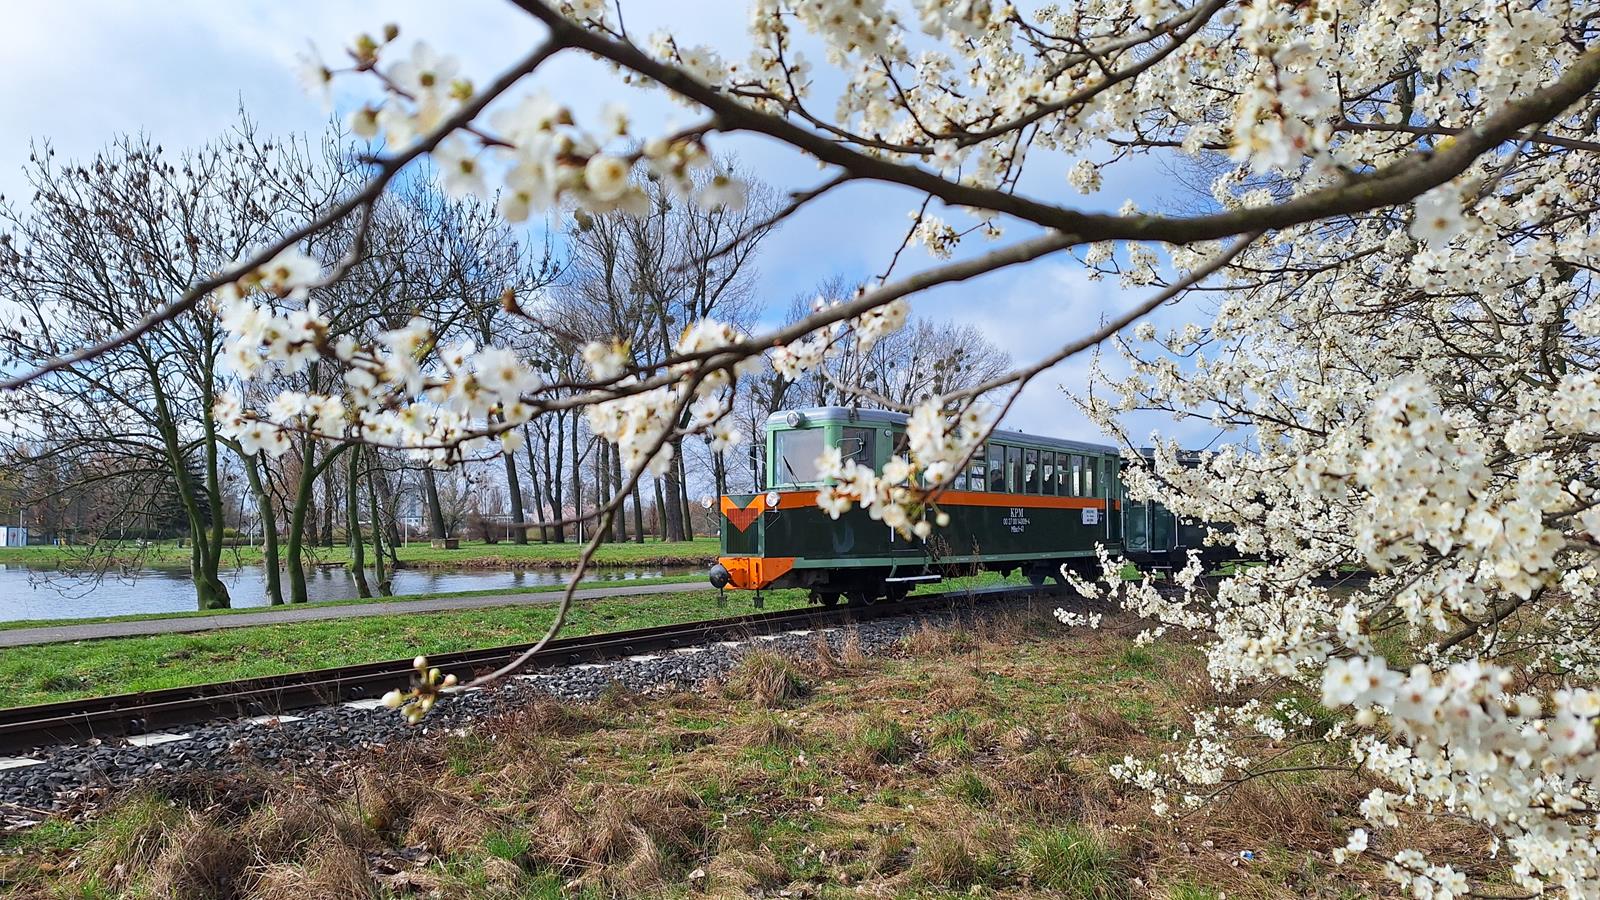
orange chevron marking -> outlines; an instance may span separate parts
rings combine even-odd
[[[738,531],[743,532],[762,515],[764,500],[763,496],[758,495],[751,500],[746,507],[740,508],[729,496],[722,496],[720,506],[721,512]]]

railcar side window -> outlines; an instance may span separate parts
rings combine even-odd
[[[1070,463],[1070,458],[1065,452],[1057,455],[1056,470],[1057,493],[1062,496],[1070,496],[1070,484],[1068,478]]]
[[[970,468],[969,486],[972,491],[985,491],[987,478],[986,471],[986,448],[979,448],[971,461]]]
[[[820,482],[816,461],[825,448],[825,431],[821,428],[777,431],[775,437],[774,484],[805,484]]]
[[[989,490],[993,492],[1004,492],[1006,488],[1004,472],[1005,464],[1005,448],[997,444],[990,444],[988,472],[989,484]]]
[[[1029,493],[1041,493],[1039,478],[1039,461],[1040,451],[1033,448],[1025,448],[1024,453],[1024,490]]]
[[[1083,496],[1090,497],[1096,496],[1096,485],[1095,468],[1098,463],[1097,459],[1090,457],[1085,460],[1086,464],[1084,468]]]
[[[1070,491],[1070,496],[1083,496],[1082,487],[1083,457],[1075,454],[1071,456]]]
[[[1014,493],[1022,492],[1022,450],[1018,447],[1006,447],[1006,491]]]
[[[1046,451],[1041,454],[1042,477],[1041,485],[1044,494],[1053,496],[1056,492],[1055,461],[1055,454],[1050,451]]]

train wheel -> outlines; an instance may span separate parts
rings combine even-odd
[[[891,602],[898,602],[905,599],[909,591],[908,585],[902,583],[888,585],[885,589],[886,599]]]
[[[876,603],[878,598],[876,593],[872,589],[866,588],[855,588],[848,592],[849,601],[851,605],[866,606],[870,606]]]
[[[810,595],[810,599],[812,603],[828,607],[836,606],[839,602],[840,598],[840,594],[836,592],[828,592],[812,591]]]

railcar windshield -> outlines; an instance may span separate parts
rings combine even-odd
[[[819,427],[779,431],[775,433],[774,462],[774,484],[781,485],[813,484],[822,481],[817,468],[817,460],[826,446],[825,431]]]

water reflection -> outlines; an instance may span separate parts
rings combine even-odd
[[[196,606],[187,568],[149,568],[127,573],[110,573],[98,583],[16,564],[0,564],[0,621],[123,615],[127,614],[192,611]],[[560,570],[403,570],[393,573],[393,592],[398,595],[563,585],[571,572]],[[336,565],[312,569],[307,576],[308,597],[314,601],[349,599],[359,596],[350,572]],[[224,576],[235,607],[267,606],[265,568],[258,565],[229,569]],[[587,573],[583,581],[622,581],[691,573],[699,570],[685,568],[595,570]]]

